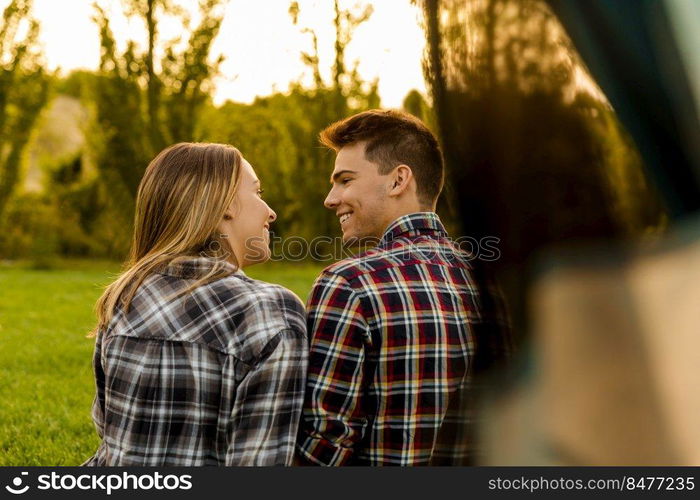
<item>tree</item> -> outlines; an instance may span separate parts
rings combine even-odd
[[[334,46],[334,59],[330,74],[330,82],[325,82],[321,76],[318,40],[317,34],[312,28],[306,27],[302,28],[302,33],[310,34],[312,41],[312,52],[302,52],[301,59],[312,71],[316,89],[330,89],[333,93],[333,107],[330,111],[338,117],[342,117],[349,111],[350,107],[365,107],[373,103],[352,102],[356,100],[365,101],[376,97],[376,80],[372,84],[375,88],[368,88],[359,76],[358,69],[359,61],[354,61],[350,69],[345,56],[346,48],[351,42],[354,33],[359,26],[369,20],[373,12],[373,6],[356,3],[350,8],[342,8],[339,0],[334,0],[334,12],[333,23],[335,35]],[[298,1],[292,1],[289,8],[289,13],[293,23],[298,26],[301,11]]]
[[[22,155],[28,142],[35,123],[48,98],[49,84],[49,77],[44,69],[37,41],[39,30],[39,23],[30,15],[32,3],[30,0],[12,0],[4,10],[2,24],[0,28],[0,216],[19,181]]]
[[[339,0],[335,0],[333,13],[334,39],[333,62],[328,80],[323,78],[320,64],[318,36],[312,28],[302,27],[301,32],[311,35],[312,51],[301,53],[301,58],[311,71],[314,83],[311,88],[306,88],[299,82],[293,85],[287,99],[276,96],[261,101],[268,105],[283,108],[289,129],[297,148],[296,166],[292,175],[297,182],[294,196],[289,207],[295,217],[290,220],[291,232],[308,240],[320,235],[329,236],[339,234],[339,227],[335,215],[321,206],[329,188],[328,179],[331,171],[332,155],[318,144],[318,133],[328,125],[349,115],[364,110],[379,107],[378,80],[364,81],[358,71],[359,61],[346,61],[346,49],[352,41],[353,34],[360,25],[370,19],[373,12],[372,6],[355,3],[349,7],[344,7]],[[293,23],[299,26],[301,9],[297,1],[290,3],[289,13]]]
[[[94,126],[90,130],[88,141],[102,181],[109,193],[112,209],[121,219],[126,230],[130,227],[137,188],[146,165],[164,147],[175,142],[196,140],[196,129],[201,111],[212,90],[212,79],[217,73],[223,57],[210,61],[211,46],[219,30],[223,17],[222,7],[226,0],[202,0],[199,5],[199,24],[192,29],[188,13],[170,0],[125,0],[124,4],[126,16],[143,20],[147,35],[145,43],[140,45],[136,40],[129,40],[125,50],[119,53],[106,10],[99,4],[95,4],[95,20],[100,30],[101,53],[99,73],[88,100],[92,107]],[[178,19],[187,38],[185,42],[180,39],[161,41],[159,35],[159,21],[167,16]]]

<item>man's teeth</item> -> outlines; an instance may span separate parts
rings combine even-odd
[[[342,223],[346,221],[346,220],[350,218],[351,214],[349,213],[341,216],[339,220],[340,220],[340,223]]]

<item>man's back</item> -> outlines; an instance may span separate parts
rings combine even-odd
[[[470,416],[463,398],[470,383],[475,349],[474,326],[485,321],[480,292],[473,278],[469,254],[459,251],[448,239],[442,224],[434,213],[423,212],[403,216],[390,225],[376,249],[328,267],[317,281],[308,302],[308,326],[312,340],[306,398],[298,449],[310,462],[328,465],[409,465],[456,464],[468,462],[474,444],[464,435]]]

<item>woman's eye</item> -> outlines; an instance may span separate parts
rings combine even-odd
[[[351,179],[349,178],[344,178],[341,180],[341,184],[343,184],[343,185],[348,183]]]

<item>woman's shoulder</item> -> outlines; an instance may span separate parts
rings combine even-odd
[[[263,312],[286,319],[303,319],[305,312],[304,304],[295,293],[281,285],[254,279],[241,272],[238,272],[219,280],[219,291],[225,295],[233,292],[249,306],[253,315]]]
[[[233,328],[238,334],[229,337],[233,350],[243,349],[256,351],[260,350],[276,336],[290,330],[297,336],[306,336],[306,319],[304,305],[295,293],[280,285],[250,278],[240,271],[210,284],[210,289],[217,297],[217,302],[225,305]]]
[[[295,294],[282,286],[253,279],[238,271],[213,280],[196,285],[196,280],[202,278],[202,272],[191,273],[177,272],[171,269],[148,276],[138,289],[127,312],[117,311],[105,338],[128,337],[141,341],[181,342],[205,345],[209,348],[246,360],[262,350],[269,341],[282,332],[291,330],[298,336],[306,336],[306,323],[304,306]]]
[[[272,312],[284,318],[288,316],[294,318],[304,314],[304,305],[294,293],[283,286],[254,279],[246,275],[242,270],[238,270],[231,264],[201,257],[196,258],[184,258],[172,263],[164,270],[159,273],[166,281],[156,280],[150,283],[151,287],[159,288],[169,291],[176,289],[187,289],[198,280],[204,277],[205,281],[195,286],[191,291],[198,300],[212,305],[219,304],[225,305],[236,310],[249,310],[253,313],[268,309]],[[217,264],[222,266],[223,276],[209,280],[205,278]]]

